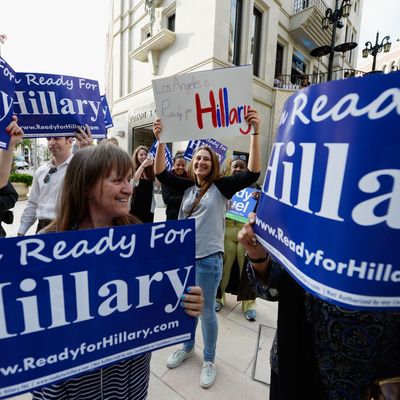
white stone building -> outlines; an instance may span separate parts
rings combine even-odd
[[[324,80],[328,66],[328,56],[317,58],[310,56],[310,51],[318,46],[331,45],[332,28],[321,30],[321,22],[328,7],[334,8],[337,0],[152,0],[113,0],[110,26],[107,68],[107,95],[115,125],[110,134],[117,137],[122,147],[131,153],[140,143],[149,146],[153,143],[152,124],[155,118],[155,107],[151,83],[152,79],[193,71],[229,67],[234,65],[253,64],[253,105],[262,116],[262,162],[266,165],[282,104],[292,91],[298,89],[299,76],[308,74],[313,82]],[[351,0],[351,12],[348,18],[342,18],[343,29],[337,29],[336,44],[358,41],[363,0]],[[357,62],[357,49],[343,53],[335,53],[334,70],[345,68],[354,68]],[[248,147],[248,137],[239,137],[224,141],[231,151],[246,151]],[[280,73],[285,84],[280,88],[274,87],[274,79]],[[173,143],[174,150],[185,148],[185,143]],[[334,79],[343,78],[343,71],[334,73]],[[150,2],[154,7],[149,9]]]

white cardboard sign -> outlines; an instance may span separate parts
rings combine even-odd
[[[153,89],[158,117],[160,118],[163,126],[162,142],[172,142],[184,140],[215,138],[219,140],[225,137],[244,135],[250,133],[251,129],[245,122],[244,117],[252,101],[252,65],[196,72],[152,80]]]

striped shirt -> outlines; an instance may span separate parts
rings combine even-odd
[[[93,371],[80,377],[74,378],[33,391],[33,400],[142,400],[146,400],[149,380],[151,352],[102,369]]]

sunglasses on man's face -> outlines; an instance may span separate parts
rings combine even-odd
[[[50,181],[51,175],[55,173],[57,170],[57,168],[55,167],[51,167],[47,174],[44,178],[43,182],[46,184]]]
[[[245,155],[233,155],[232,158],[233,162],[234,160],[238,160],[238,159],[246,162],[247,160]]]

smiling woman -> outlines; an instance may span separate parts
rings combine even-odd
[[[165,164],[165,143],[158,144],[155,162],[155,171],[157,179],[166,186],[171,188],[183,196],[178,219],[194,218],[196,223],[196,283],[202,288],[204,295],[204,309],[201,316],[201,320],[204,345],[203,357],[204,361],[199,384],[204,388],[208,388],[212,386],[216,378],[215,356],[218,331],[218,323],[215,311],[215,299],[222,272],[224,245],[224,235],[225,217],[227,202],[236,192],[247,187],[258,179],[260,172],[260,149],[258,137],[259,133],[260,119],[257,111],[249,108],[245,116],[248,132],[253,126],[254,131],[251,135],[248,170],[228,177],[221,177],[218,156],[209,146],[200,146],[194,154],[188,169],[189,180],[167,172]],[[177,367],[188,358],[194,355],[194,340],[184,343],[183,348],[177,350],[167,359],[167,368],[173,368]],[[159,141],[162,131],[161,120],[157,120],[154,124],[154,133]]]
[[[131,157],[125,151],[111,143],[107,143],[99,146],[90,146],[79,151],[72,159],[66,172],[58,209],[58,214],[55,219],[45,230],[54,232],[116,226],[137,223],[137,219],[129,214],[129,198],[132,192],[130,181],[133,175],[133,165]],[[97,400],[102,392],[101,398],[107,399],[126,400],[131,399],[144,400],[147,396],[147,390],[149,379],[150,352],[104,368],[92,371],[85,375],[43,388],[33,392],[33,399],[59,400],[63,399],[76,400],[80,399],[91,400]],[[191,316],[198,316],[202,307],[201,289],[197,287],[191,287],[185,295],[183,306],[186,313]],[[126,241],[131,243],[129,251],[119,256],[128,256],[134,251],[134,238],[132,237]],[[98,258],[100,267],[104,269],[101,258]],[[62,244],[54,246],[59,250],[63,248]],[[123,246],[122,242],[118,243]]]

